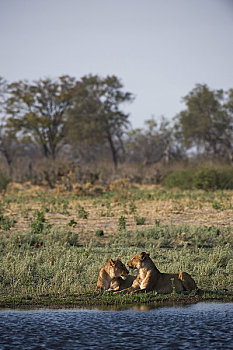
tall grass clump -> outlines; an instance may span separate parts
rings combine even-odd
[[[0,211],[0,229],[5,230],[5,231],[9,230],[14,226],[15,222],[13,219],[11,219],[3,214],[1,210]]]
[[[33,217],[34,217],[34,221],[33,219],[30,224],[31,228],[31,233],[33,234],[42,233],[44,229],[46,219],[45,218],[44,211],[42,210],[35,210]]]
[[[119,232],[120,231],[124,231],[126,228],[126,220],[124,216],[121,216],[118,221]]]
[[[77,214],[78,218],[87,219],[89,215],[89,212],[86,211],[84,207],[83,207],[79,204],[76,205],[77,210]]]

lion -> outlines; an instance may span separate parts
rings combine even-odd
[[[111,281],[109,291],[120,291],[129,288],[132,284],[136,278],[136,277],[132,275],[128,275],[126,278],[118,277],[113,278]]]
[[[110,287],[111,282],[114,278],[118,278],[125,279],[128,275],[129,271],[119,258],[115,260],[109,258],[106,265],[101,268],[98,275],[97,283],[96,287],[94,291],[96,292],[100,289],[101,291],[108,290]]]
[[[197,289],[197,285],[191,276],[186,272],[180,272],[180,274],[161,273],[157,268],[149,256],[151,254],[143,252],[137,255],[136,255],[128,262],[128,266],[132,269],[139,269],[138,274],[131,287],[119,292],[125,293],[146,292],[154,291],[160,294],[168,294],[173,292],[177,292],[190,291]]]

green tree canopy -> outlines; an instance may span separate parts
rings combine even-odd
[[[202,85],[198,84],[186,97],[182,98],[186,105],[186,109],[180,112],[176,117],[176,123],[177,135],[183,138],[184,145],[189,148],[195,146],[200,150],[218,156],[226,155],[228,159],[232,159],[232,126],[233,120],[227,108],[230,109],[230,99],[231,93],[229,92],[229,98],[228,102],[226,101],[228,94],[221,90],[210,90],[206,84]]]
[[[102,78],[97,75],[89,75],[84,77],[78,82],[73,101],[74,105],[70,111],[66,130],[68,139],[75,144],[82,142],[93,143],[98,142],[102,144],[106,143],[110,148],[115,168],[117,169],[119,149],[123,147],[122,137],[129,124],[128,114],[120,110],[120,105],[126,102],[132,101],[133,97],[131,93],[122,91],[123,86],[119,79],[115,76],[107,76],[106,78]]]
[[[9,96],[7,100],[6,112],[9,116],[6,123],[6,129],[10,133],[15,132],[21,139],[26,138],[38,144],[41,148],[45,157],[50,157],[55,158],[64,137],[64,126],[66,119],[66,111],[71,107],[73,91],[76,85],[76,80],[68,76],[60,76],[57,80],[47,79],[43,79],[35,81],[31,84],[26,81],[21,81],[9,84],[7,92]]]

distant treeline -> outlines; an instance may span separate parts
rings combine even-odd
[[[170,121],[162,117],[159,121],[152,119],[146,121],[143,129],[132,129],[129,120],[129,115],[123,111],[122,104],[133,103],[134,97],[132,93],[125,91],[121,80],[115,76],[101,77],[97,75],[87,75],[78,80],[67,75],[54,79],[41,79],[30,83],[26,80],[9,83],[0,77],[0,112],[1,116],[0,133],[0,171],[14,181],[31,181],[35,183],[46,182],[52,187],[59,177],[63,177],[69,172],[75,177],[74,181],[88,181],[92,183],[101,179],[105,179],[112,174],[118,174],[122,172],[122,176],[133,176],[135,181],[143,182],[148,173],[142,169],[152,168],[154,172],[151,176],[151,182],[159,183],[161,179],[161,168],[166,167],[171,169],[176,164],[188,165],[208,160],[209,164],[226,164],[232,167],[233,159],[233,88],[227,91],[219,90],[212,90],[205,84],[198,84],[182,99],[186,107]]]

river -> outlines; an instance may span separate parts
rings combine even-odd
[[[128,349],[133,350],[140,349],[225,349],[233,349],[233,303],[198,303],[194,305],[153,308],[148,309],[145,305],[118,311],[107,310],[103,311],[95,309],[90,310],[84,309],[63,309],[53,310],[49,309],[31,310],[18,310],[6,309],[0,310],[0,350],[59,349],[107,349],[116,350]]]

